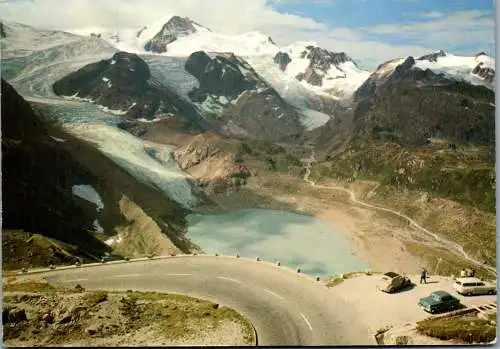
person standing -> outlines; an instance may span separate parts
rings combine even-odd
[[[422,284],[422,283],[426,284],[427,272],[425,268],[423,268],[421,274],[420,280],[420,284]]]

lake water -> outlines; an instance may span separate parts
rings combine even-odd
[[[369,269],[368,265],[352,254],[352,250],[346,237],[326,222],[312,217],[284,211],[257,209],[241,210],[215,214],[191,214],[187,216],[188,228],[188,237],[204,251],[209,254],[232,255],[238,254],[243,257],[255,258],[258,256],[263,260],[274,262],[279,261],[284,265],[295,268],[300,267],[302,272],[317,276],[329,276],[352,271],[364,271]]]

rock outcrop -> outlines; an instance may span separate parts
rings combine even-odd
[[[9,84],[2,80],[2,202],[2,228],[4,232],[8,229],[39,233],[77,246],[80,254],[84,256],[105,254],[109,248],[92,234],[94,221],[98,216],[92,204],[73,195],[71,185],[96,183],[97,179],[83,166],[76,161],[55,141],[49,135],[55,132],[37,116],[30,106]],[[2,240],[6,243],[12,241],[5,235]]]
[[[278,52],[273,59],[275,63],[279,65],[280,69],[283,71],[285,70],[287,66],[292,60],[288,54],[289,53],[279,52]]]
[[[195,26],[195,22],[186,17],[173,16],[152,39],[148,41],[145,45],[145,50],[157,53],[162,53],[167,52],[167,45],[171,43],[181,37],[187,36],[198,31]]]
[[[341,71],[343,70],[338,66],[346,62],[352,62],[355,64],[349,56],[345,52],[336,53],[316,46],[308,45],[300,55],[300,59],[309,59],[309,64],[305,71],[298,74],[296,78],[300,81],[304,80],[314,86],[323,86],[323,80],[328,74],[331,67],[335,67]]]
[[[189,92],[189,97],[201,110],[205,110],[206,118],[211,118],[211,122],[225,134],[238,137],[247,136],[270,140],[282,140],[296,136],[304,130],[296,111],[283,100],[278,93],[259,76],[245,60],[232,54],[219,54],[212,58],[201,50],[192,54],[186,62],[185,69],[199,80],[199,87]]]
[[[404,145],[410,146],[427,144],[429,138],[444,138],[452,142],[493,146],[494,142],[494,92],[484,86],[476,85],[453,79],[443,74],[438,74],[429,69],[424,70],[415,68],[415,59],[409,57],[402,62],[392,61],[382,65],[371,76],[356,92],[355,124],[361,137],[390,139]]]
[[[218,55],[212,59],[203,51],[199,51],[190,55],[185,64],[185,70],[197,78],[200,86],[196,89],[190,92],[190,97],[193,101],[202,102],[206,99],[207,95],[223,96],[231,100],[235,98],[244,91],[254,89],[260,81],[247,76],[242,73],[241,67],[241,63],[235,56],[231,54],[227,56]]]
[[[152,228],[148,230],[148,237],[162,242],[162,248],[187,252],[197,248],[185,238],[185,216],[188,212],[175,202],[149,186],[139,181],[90,144],[74,137],[46,121],[46,117],[40,115],[7,83],[2,80],[2,196],[3,206],[2,229],[3,267],[7,269],[55,264],[73,264],[76,257],[95,261],[112,252],[111,248],[95,235],[101,234],[105,237],[113,236],[117,227],[124,230],[134,238],[127,241],[139,241],[144,227],[129,221],[129,211],[124,210],[120,203],[124,200],[141,212],[141,222],[147,222]],[[103,207],[98,211],[95,204],[72,193],[74,185],[84,185],[93,187],[102,200]],[[141,242],[128,247],[134,248],[134,255],[151,252],[140,248],[148,245]],[[101,233],[96,231],[96,220],[103,229]]]
[[[154,79],[151,75],[148,65],[138,55],[125,52],[117,52],[112,58],[87,65],[55,82],[53,86],[56,95],[88,99],[93,103],[100,105],[128,118],[150,120],[163,117],[175,117],[186,118],[195,123],[199,118],[197,113],[190,104],[184,101],[173,92]]]

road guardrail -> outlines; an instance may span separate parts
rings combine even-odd
[[[257,256],[254,260],[246,257],[242,257],[237,253],[233,256],[220,255],[217,253],[210,255],[204,253],[182,254],[171,254],[168,255],[156,256],[149,254],[145,257],[134,258],[126,257],[120,260],[106,261],[103,257],[98,262],[86,263],[77,262],[73,265],[57,266],[52,264],[45,268],[36,268],[32,269],[24,268],[19,271],[14,271],[14,275],[24,275],[41,274],[56,271],[94,267],[106,265],[111,265],[128,263],[176,258],[197,257],[205,257],[234,258],[238,259],[264,263],[279,267],[282,267],[282,263],[278,261],[274,263],[268,261],[262,260],[260,256]],[[301,268],[296,268],[294,271],[291,267],[283,266],[283,270],[288,270],[300,275],[302,277],[306,277],[317,282],[322,281],[319,276],[314,277],[303,272]]]

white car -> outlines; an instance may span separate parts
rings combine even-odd
[[[462,278],[457,278],[453,286],[454,290],[461,295],[465,295],[469,296],[474,295],[480,295],[489,294],[493,295],[496,294],[496,285],[494,284],[488,283],[474,277],[466,277]]]
[[[392,293],[412,285],[412,281],[408,278],[402,275],[398,274],[394,272],[387,272],[380,278],[377,284],[377,289],[387,293]]]

